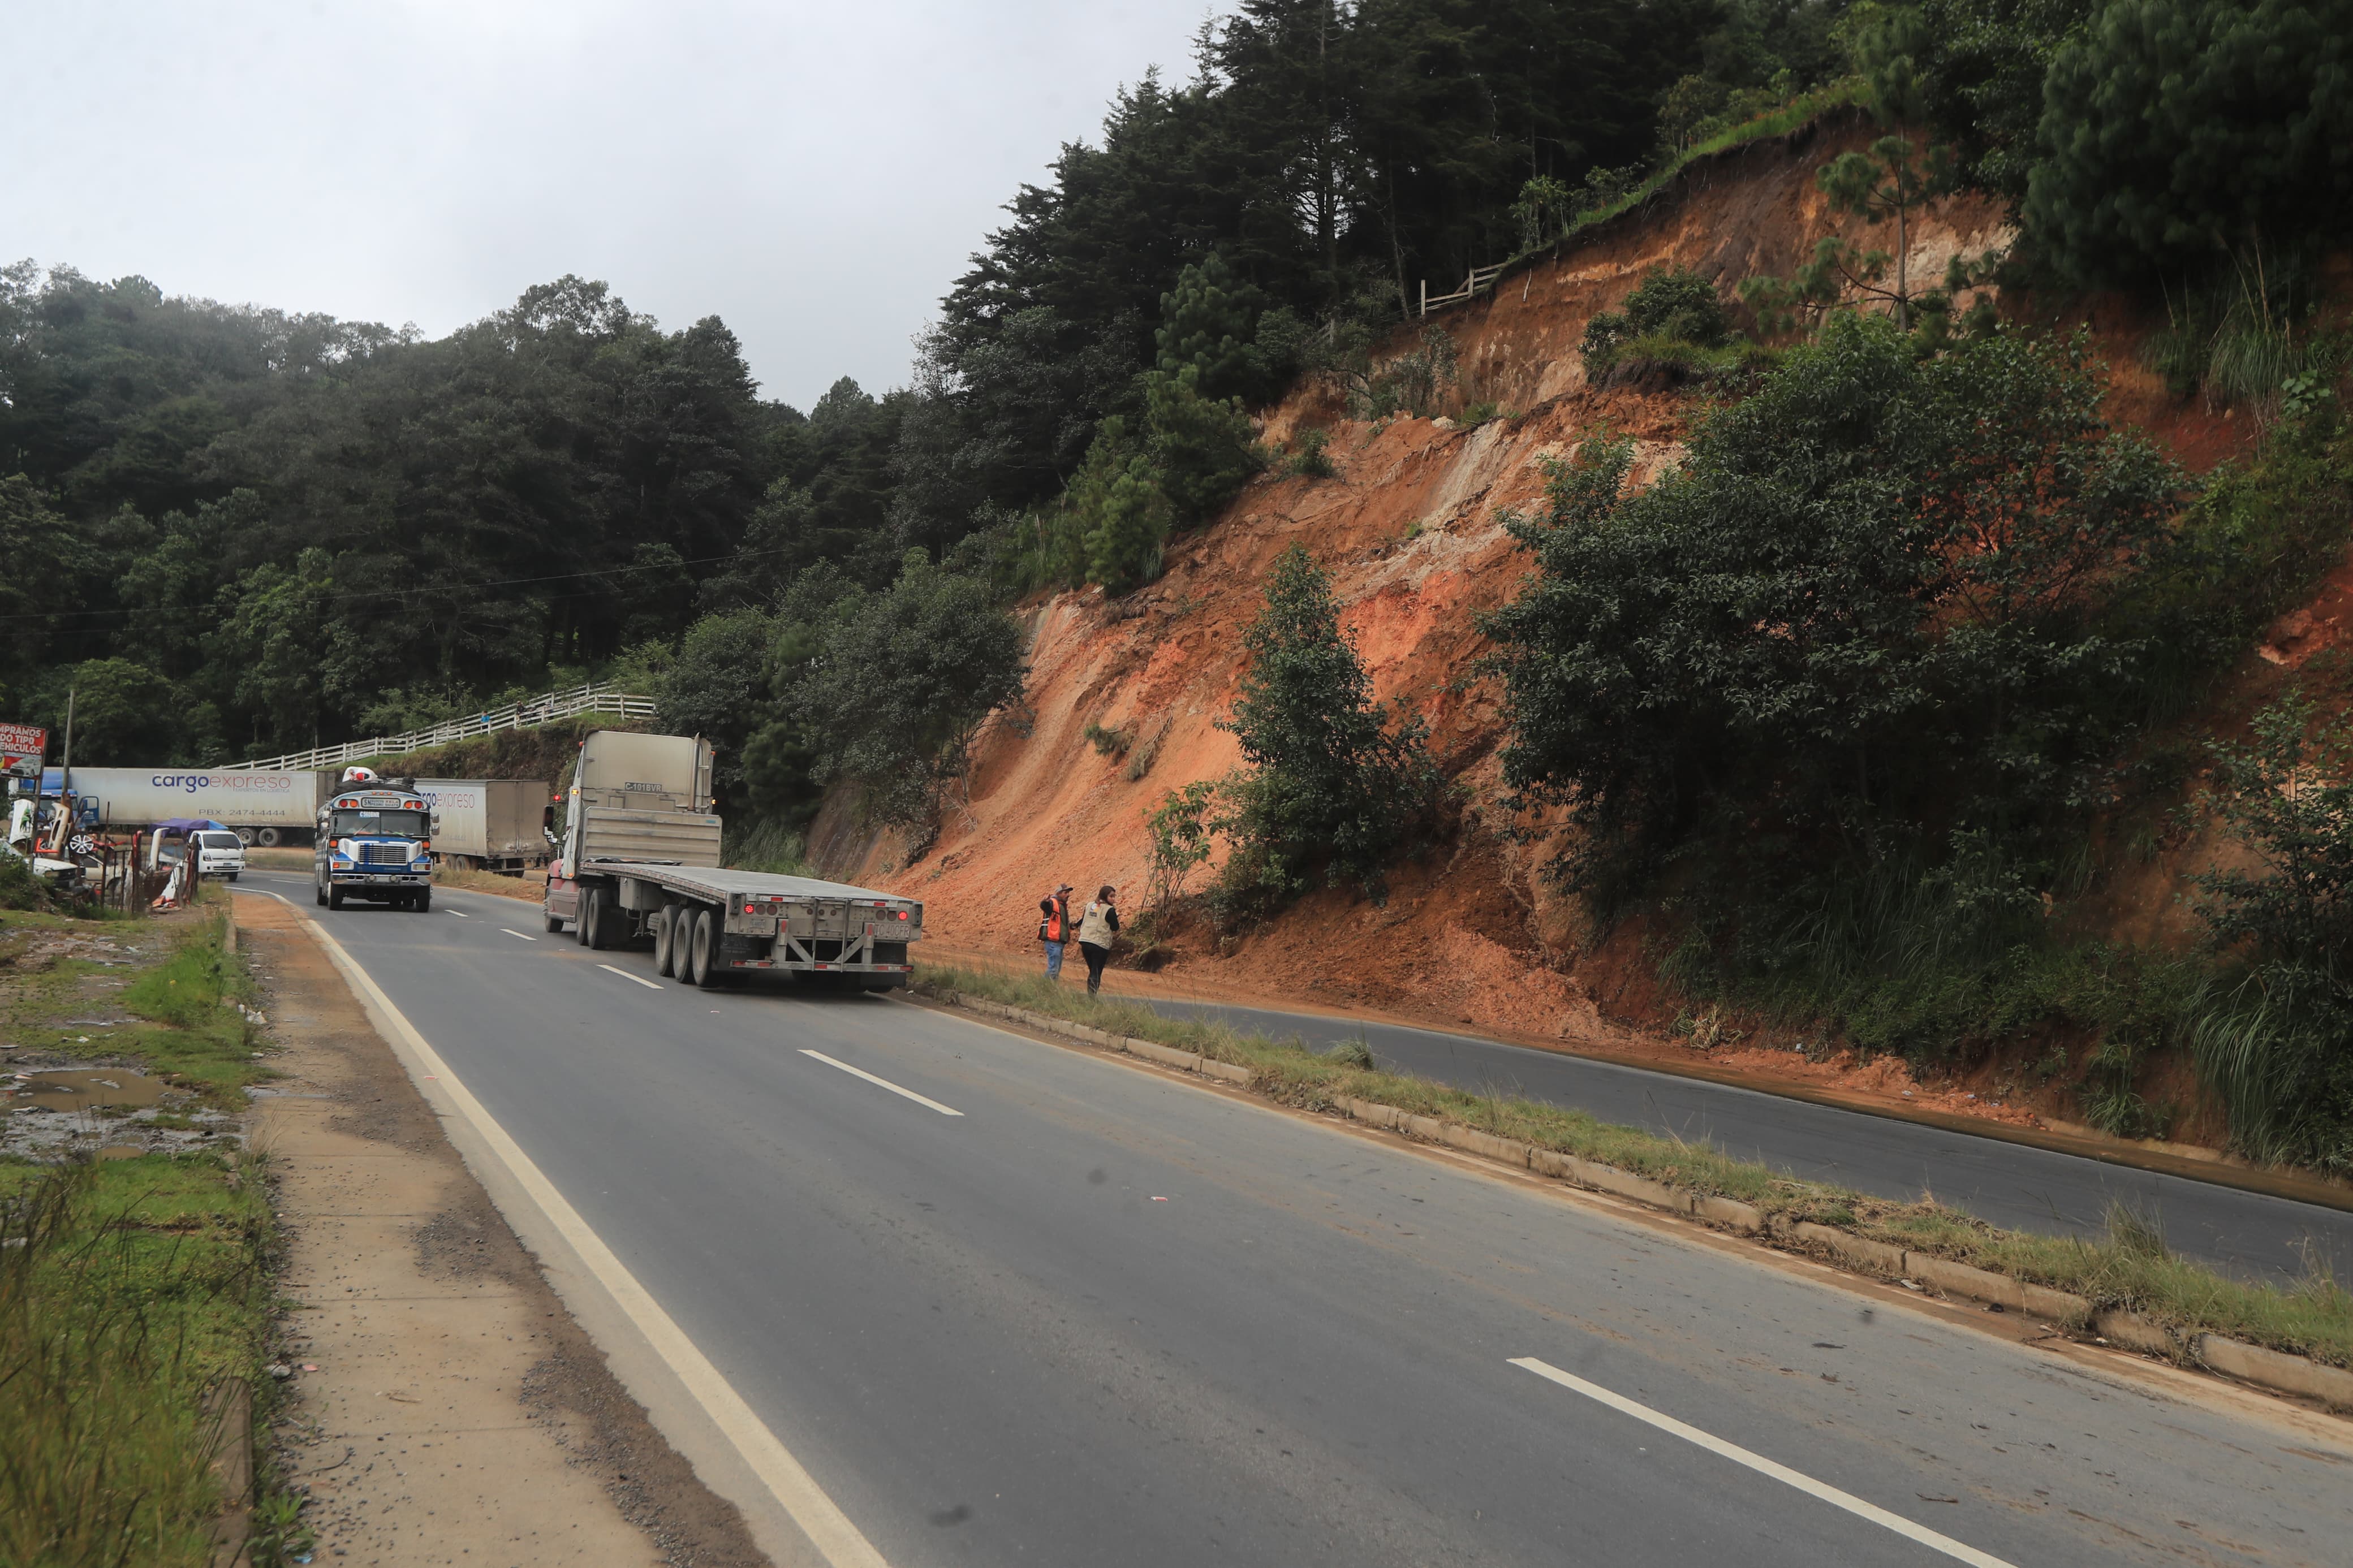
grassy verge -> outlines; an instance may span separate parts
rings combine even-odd
[[[226,1377],[244,1377],[265,1400],[269,1382],[260,1372],[271,1298],[268,1263],[276,1237],[261,1183],[208,1152],[53,1166],[0,1163],[0,1563],[174,1568],[208,1563],[210,1529],[223,1500],[210,1465],[218,1439],[204,1414],[204,1394]]]
[[[2126,1308],[2189,1331],[2210,1331],[2343,1365],[2353,1365],[2353,1296],[2320,1266],[2291,1288],[2240,1281],[2170,1254],[2150,1226],[2119,1212],[2102,1240],[2049,1237],[2002,1230],[1932,1201],[1893,1203],[1829,1184],[1800,1181],[1702,1145],[1603,1121],[1588,1113],[1515,1098],[1479,1095],[1371,1067],[1366,1050],[1314,1053],[1298,1040],[1275,1040],[1216,1023],[1166,1018],[1139,1003],[1089,997],[1036,976],[925,964],[917,969],[914,989],[934,997],[977,996],[1250,1068],[1257,1092],[1303,1110],[1332,1110],[1347,1098],[1371,1101],[1611,1165],[1695,1193],[1736,1198],[1784,1223],[1813,1222],[2083,1295],[2097,1308]]]
[[[222,1109],[244,1109],[243,1088],[275,1076],[257,1057],[257,1031],[246,1010],[254,999],[251,980],[240,962],[227,952],[227,892],[208,887],[198,908],[163,931],[146,922],[86,922],[54,915],[12,912],[0,919],[0,949],[13,955],[59,933],[150,943],[164,934],[166,945],[161,957],[127,973],[120,963],[69,952],[37,970],[11,974],[5,994],[6,1022],[17,1040],[72,1055],[122,1060],[173,1081]],[[111,1027],[70,1022],[77,1015],[117,1004],[132,1017]]]

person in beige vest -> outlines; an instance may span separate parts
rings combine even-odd
[[[1086,905],[1079,924],[1078,938],[1089,973],[1087,990],[1092,997],[1099,993],[1103,967],[1119,928],[1118,915],[1114,905],[1116,889],[1109,884],[1101,887],[1095,900]]]

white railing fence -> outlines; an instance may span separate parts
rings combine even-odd
[[[1461,287],[1451,293],[1435,297],[1429,295],[1429,282],[1425,279],[1420,285],[1420,314],[1426,317],[1431,309],[1471,299],[1492,289],[1504,264],[1497,264],[1488,267],[1474,268],[1466,278]]]
[[[611,713],[628,719],[655,717],[657,704],[650,697],[619,692],[608,683],[594,683],[562,691],[553,692],[467,718],[446,721],[429,728],[396,735],[371,737],[298,752],[227,764],[228,771],[303,771],[341,767],[370,757],[399,754],[505,730],[523,729],[585,713]]]

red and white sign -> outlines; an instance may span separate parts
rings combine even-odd
[[[46,753],[47,732],[46,728],[19,724],[0,724],[0,772],[38,771]]]

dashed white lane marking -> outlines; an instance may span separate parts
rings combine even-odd
[[[529,942],[536,942],[536,938],[519,931],[514,931],[510,928],[499,928],[506,934]]]
[[[817,1050],[804,1049],[802,1054],[950,1117],[961,1117],[964,1113],[955,1109]]]
[[[1975,1568],[2013,1568],[2012,1564],[1724,1439],[1693,1426],[1534,1357],[1521,1357],[1508,1363],[1697,1446]]]
[[[448,909],[443,911],[459,918],[472,918],[463,911]]]
[[[831,1568],[890,1568],[886,1561],[735,1390],[466,1087],[369,975],[320,924],[307,920],[302,922],[362,995],[373,1018],[393,1037],[394,1048],[415,1077],[437,1083],[437,1090],[470,1127],[618,1308],[627,1316]]]
[[[610,964],[599,963],[596,967],[619,977],[648,987],[659,990],[665,989],[656,983],[621,970]]]

